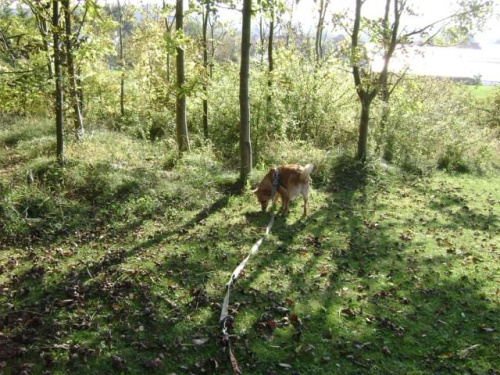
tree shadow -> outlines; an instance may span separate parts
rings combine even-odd
[[[387,223],[373,219],[374,213],[383,206],[379,198],[385,191],[384,183],[371,184],[372,175],[339,176],[330,188],[334,193],[305,219],[277,217],[272,230],[232,291],[230,311],[238,323],[244,319],[247,331],[236,331],[233,348],[246,373],[290,372],[288,368],[280,368],[270,355],[259,348],[284,352],[280,363],[289,363],[300,373],[439,373],[495,372],[499,362],[488,350],[494,343],[500,311],[475,277],[443,274],[442,265],[450,261],[453,254],[426,259],[417,252],[424,244],[410,238],[403,238]],[[61,370],[82,373],[100,360],[109,368],[112,359],[100,359],[91,351],[104,345],[106,352],[134,359],[136,365],[146,371],[154,371],[139,361],[165,356],[165,360],[194,373],[210,372],[204,364],[215,360],[219,372],[230,371],[227,353],[219,344],[220,329],[218,322],[225,285],[221,282],[247,254],[252,245],[250,237],[261,238],[271,216],[255,210],[243,213],[245,221],[230,222],[213,236],[206,234],[218,229],[207,219],[231,205],[232,185],[225,194],[172,229],[163,230],[127,249],[109,248],[103,240],[103,254],[95,260],[78,262],[48,287],[44,279],[52,277],[43,266],[48,258],[33,260],[33,266],[4,286],[13,292],[14,307],[1,314],[0,327],[17,333],[0,339],[5,349],[0,349],[0,361],[13,353],[23,361],[22,348],[27,348],[32,358],[51,358],[44,346],[68,356],[80,355]],[[56,348],[75,332],[89,335],[85,346]],[[164,254],[157,250],[152,260],[147,251],[165,242],[174,250]],[[121,265],[138,256],[145,266],[129,271]],[[192,343],[193,337],[209,341],[203,346]],[[259,275],[266,272],[271,275],[264,283]],[[240,235],[243,227],[251,229],[244,238]],[[227,245],[218,247],[218,240],[227,241]],[[293,313],[302,321],[293,322]]]
[[[481,286],[472,279],[446,279],[430,276],[422,282],[407,280],[403,285],[374,289],[366,279],[359,285],[363,291],[356,302],[347,300],[339,301],[337,290],[348,283],[340,283],[325,292],[337,298],[325,298],[326,310],[339,310],[338,315],[334,322],[331,316],[320,312],[314,314],[309,321],[316,326],[330,327],[330,331],[325,336],[322,354],[336,363],[343,373],[386,373],[391,372],[422,373],[460,373],[472,371],[474,373],[495,373],[500,365],[492,339],[495,335],[500,309],[481,290]]]
[[[433,199],[429,202],[428,207],[433,210],[447,216],[449,220],[447,227],[451,229],[457,229],[461,227],[469,228],[475,230],[489,230],[493,232],[497,232],[500,230],[499,217],[491,210],[486,214],[479,211],[479,209],[475,209],[470,207],[465,199],[456,194],[449,192],[445,192],[433,191]],[[494,202],[489,203],[492,208]]]

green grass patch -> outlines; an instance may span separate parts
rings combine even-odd
[[[496,86],[487,86],[479,85],[477,86],[466,86],[469,91],[470,91],[474,98],[481,100],[490,99],[492,98],[495,92]]]
[[[22,142],[35,141],[39,142],[44,139],[45,136],[55,135],[55,125],[49,120],[30,118],[23,119],[14,119],[11,121],[2,121],[2,127],[0,130],[0,145],[3,147],[16,147]]]
[[[54,374],[232,373],[232,367],[218,322],[225,284],[234,268],[246,257],[253,243],[262,237],[271,215],[262,213],[249,189],[240,195],[234,188],[239,174],[225,169],[208,146],[177,159],[164,144],[150,144],[105,131],[98,131],[83,143],[68,143],[66,168],[61,169],[43,154],[6,167],[1,182],[0,302],[4,307],[0,313],[0,372],[7,374],[50,372]],[[437,174],[419,179],[372,163],[362,171],[347,157],[318,167],[320,183],[312,190],[308,217],[301,218],[301,200],[292,202],[289,217],[277,217],[274,227],[231,291],[231,348],[244,374],[474,373],[491,375],[500,371],[499,245],[500,221],[500,179],[498,175],[484,176]],[[7,149],[9,160],[18,160],[17,153],[25,153],[22,141]],[[253,171],[250,185],[254,186],[269,166]],[[26,185],[25,171],[33,170],[34,184]]]

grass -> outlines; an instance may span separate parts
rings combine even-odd
[[[496,88],[496,86],[487,86],[479,85],[477,86],[464,86],[468,88],[468,89],[472,94],[475,99],[483,100],[487,100],[492,98],[495,92]]]
[[[8,374],[49,372],[55,374],[233,373],[228,348],[223,342],[218,320],[226,282],[233,270],[263,233],[270,214],[260,212],[252,193],[237,194],[234,188],[238,175],[224,168],[208,149],[201,149],[172,164],[171,150],[99,130],[83,144],[67,142],[67,167],[61,172],[46,154],[35,155],[24,145],[37,143],[41,134],[17,136],[23,141],[7,145],[5,132],[0,138],[5,155],[1,176],[0,305],[0,372]],[[334,177],[312,191],[308,218],[300,218],[300,202],[295,201],[287,218],[278,217],[271,233],[248,264],[231,294],[231,347],[243,374],[299,373],[304,374],[407,374],[452,373],[493,374],[500,372],[500,292],[499,287],[500,177],[439,174],[423,178],[400,175],[393,170],[354,174],[344,164],[332,169]],[[35,183],[27,187],[24,175],[29,168],[34,171]],[[250,179],[253,187],[264,170],[256,170]]]

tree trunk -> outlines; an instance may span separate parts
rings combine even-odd
[[[170,57],[170,53],[168,49],[167,48],[166,65],[166,73],[167,77],[166,78],[169,83],[171,82],[171,78]],[[165,16],[165,27],[167,35],[170,35],[171,33],[172,28],[174,20],[170,23],[169,24],[168,15],[167,13]],[[163,10],[166,10],[167,6],[166,2],[163,0]]]
[[[264,17],[261,10],[261,14],[259,20],[259,34],[260,46],[259,50],[260,54],[260,62],[261,66],[263,65],[264,61],[264,49],[265,51],[264,44],[265,35],[264,28]]]
[[[184,67],[184,51],[182,47],[176,47],[176,73],[177,77],[176,122],[177,141],[180,154],[189,150],[189,142],[186,115],[186,94],[184,91],[185,76]],[[176,0],[176,32],[183,32],[183,0]]]
[[[358,142],[357,159],[365,163],[367,156],[367,145],[370,114],[370,106],[378,91],[378,85],[375,85],[375,89],[367,90],[363,87],[363,83],[361,79],[361,70],[359,66],[360,60],[360,52],[358,48],[360,26],[361,24],[361,8],[364,1],[362,0],[356,0],[355,18],[354,21],[353,31],[351,35],[351,59],[352,71],[356,90],[361,106],[361,111],[359,129]]]
[[[293,26],[293,17],[295,1],[292,1],[290,5],[289,14],[290,12],[290,19],[286,26],[285,45],[286,49],[290,48],[289,47],[291,34],[292,34]]]
[[[44,51],[47,53],[47,67],[49,78],[50,79],[52,79],[54,74],[53,72],[52,63],[49,53],[49,49],[48,36],[48,30],[47,21],[45,18],[41,17],[40,23],[40,29],[42,34],[43,46]]]
[[[65,34],[66,57],[67,69],[69,77],[70,91],[71,100],[75,117],[75,128],[77,140],[82,140],[84,135],[84,129],[83,120],[81,112],[78,94],[75,71],[72,47],[72,38],[73,34],[71,24],[71,19],[70,0],[62,0],[62,4],[64,12],[65,24]]]
[[[361,161],[366,161],[367,153],[367,147],[368,133],[370,114],[370,107],[372,100],[365,95],[365,98],[361,98],[361,112],[359,128],[358,146],[357,155],[357,159]]]
[[[215,24],[218,17],[216,13],[212,19],[210,26],[210,33],[211,37],[210,46],[210,57],[209,72],[209,76],[211,80],[213,77],[213,72],[215,56],[216,43],[215,40]]]
[[[326,13],[327,8],[330,0],[320,0],[318,12],[318,21],[316,33],[315,49],[316,57],[316,62],[319,62],[323,57],[323,50],[322,43],[324,24]]]
[[[382,104],[382,111],[380,129],[382,137],[386,136],[383,145],[383,159],[389,162],[393,161],[394,145],[394,134],[385,134],[387,130],[387,125],[390,113],[390,108],[389,103],[392,90],[396,87],[400,80],[398,80],[392,85],[392,89],[389,88],[389,63],[397,45],[400,20],[405,4],[403,1],[400,6],[399,0],[394,0],[394,20],[391,26],[390,15],[391,0],[386,0],[385,11],[383,26],[384,56],[384,66],[379,79],[380,85]]]
[[[81,112],[83,117],[85,117],[84,115],[85,111],[84,104],[84,92],[82,78],[81,79],[82,75],[81,67],[79,67],[77,73],[77,81],[78,99],[79,103]]]
[[[275,13],[273,0],[268,0],[269,6],[269,11],[271,12],[270,17],[269,35],[268,46],[268,85],[267,108],[267,121],[269,122],[271,119],[272,92],[272,75],[274,68],[273,48],[274,40],[275,17]]]
[[[57,145],[56,152],[57,160],[60,165],[64,164],[63,132],[63,93],[61,71],[61,56],[59,32],[59,4],[58,0],[53,0],[53,12],[52,16],[53,36],[54,62],[55,88],[55,108],[56,130],[56,135]]]
[[[208,50],[208,40],[207,36],[208,28],[210,13],[210,0],[206,0],[203,18],[202,32],[203,44],[203,63],[205,78],[202,89],[204,93],[203,104],[202,102],[203,108],[202,125],[205,139],[208,139],[209,135],[208,122],[208,81],[209,73]]]
[[[43,50],[47,56],[47,68],[49,79],[52,79],[54,74],[53,72],[52,63],[49,52],[50,48],[49,46],[48,35],[49,34],[48,29],[47,20],[45,16],[41,11],[39,7],[37,7],[30,5],[33,12],[37,20],[37,25],[39,30],[42,37]]]
[[[240,74],[240,92],[239,96],[240,104],[240,178],[242,183],[246,182],[252,169],[252,150],[250,136],[250,114],[249,91],[250,50],[251,26],[251,16],[252,0],[244,0],[243,6],[242,21],[241,59]]]
[[[120,1],[118,0],[117,5],[119,13],[119,55],[121,71],[120,88],[120,109],[121,117],[125,117],[125,74],[124,70],[125,66],[124,56],[123,39],[123,16]]]

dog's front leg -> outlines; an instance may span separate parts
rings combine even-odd
[[[277,190],[272,201],[272,206],[274,210],[276,206],[276,205],[278,201],[278,200],[281,196]]]

